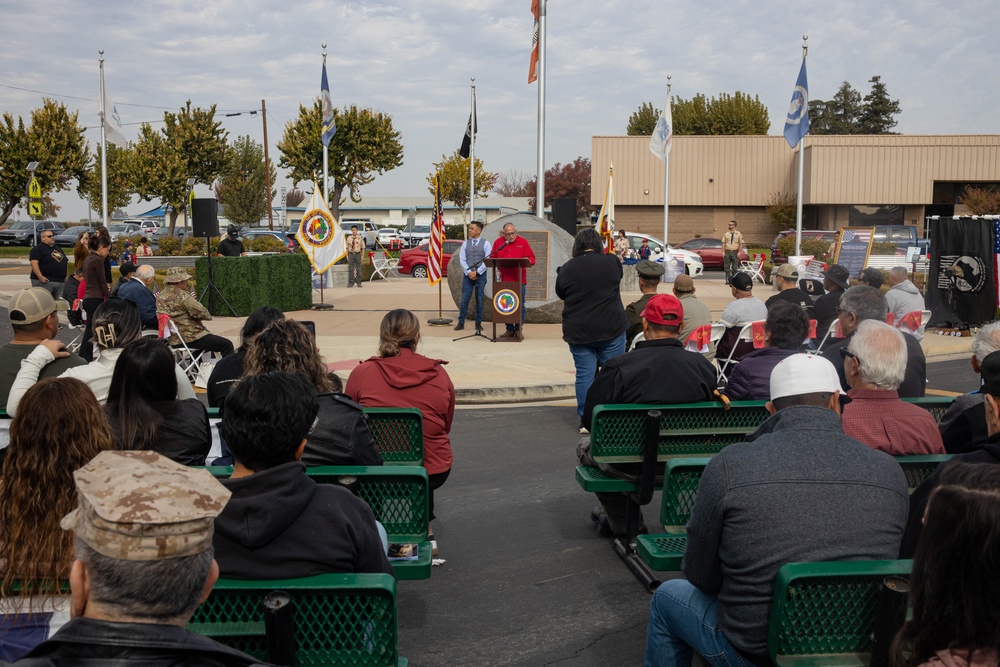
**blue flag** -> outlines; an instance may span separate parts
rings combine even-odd
[[[324,61],[322,70],[321,93],[322,123],[322,142],[324,146],[328,146],[336,131],[335,116],[332,104],[327,75],[326,65]]]
[[[808,104],[808,91],[805,56],[803,58],[801,69],[792,95],[784,129],[784,136],[793,149],[807,133],[809,129]]]

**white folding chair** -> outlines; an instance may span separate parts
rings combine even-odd
[[[160,325],[159,337],[167,341],[172,335],[176,335],[180,343],[176,345],[171,344],[170,347],[173,352],[177,364],[193,384],[198,376],[205,351],[201,350],[192,350],[187,344],[180,333],[173,319],[168,315],[161,313],[157,315]]]
[[[726,381],[726,370],[731,366],[740,362],[733,358],[735,353],[741,342],[753,342],[753,321],[744,325],[740,331],[737,340],[732,347],[726,360],[718,365],[718,380],[720,387],[724,385]]]
[[[843,334],[840,328],[840,322],[838,317],[831,324],[819,345],[816,351],[817,354],[821,352],[827,341],[831,337],[839,339],[839,338],[843,338]]]
[[[396,268],[398,264],[398,258],[389,257],[384,251],[377,251],[372,254],[372,259],[373,273],[369,280],[370,283],[377,276],[385,280],[389,280],[389,272]]]
[[[754,254],[750,260],[745,261],[741,261],[738,271],[748,273],[754,281],[758,281],[764,285],[765,281],[763,271],[763,267],[766,256],[764,253]]]
[[[644,332],[639,332],[632,342],[630,346],[627,351],[629,352],[635,349],[637,343],[645,340]]]

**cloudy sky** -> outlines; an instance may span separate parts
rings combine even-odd
[[[319,93],[322,42],[328,44],[328,66],[334,105],[368,105],[391,115],[405,145],[404,165],[369,184],[363,195],[424,195],[432,162],[459,147],[469,111],[470,77],[476,78],[479,126],[477,154],[491,171],[518,170],[534,177],[536,159],[537,84],[526,84],[532,25],[529,0],[382,0],[275,2],[256,0],[94,2],[86,0],[38,0],[32,3],[4,2],[4,47],[0,53],[0,111],[26,117],[48,95],[79,111],[92,147],[98,143],[98,50],[105,50],[106,84],[132,140],[141,122],[161,120],[164,109],[177,110],[188,98],[197,106],[216,104],[221,114],[249,111],[266,99],[269,144],[275,162],[284,125]],[[545,167],[590,155],[591,136],[624,134],[628,117],[644,100],[662,108],[670,73],[675,97],[741,91],[758,95],[771,112],[771,134],[780,134],[801,57],[801,36],[808,33],[810,97],[828,100],[844,79],[866,94],[870,77],[877,73],[903,108],[896,130],[908,134],[997,134],[1000,73],[990,36],[1000,17],[997,0],[959,0],[950,5],[922,0],[883,2],[848,0],[820,2],[631,0],[549,0]],[[262,141],[261,115],[222,118],[231,137],[247,134]],[[88,206],[73,193],[59,195],[62,219],[86,218]],[[155,204],[133,201],[128,213],[139,213]],[[282,174],[278,185],[292,186]]]

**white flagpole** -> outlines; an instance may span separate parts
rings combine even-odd
[[[101,124],[101,140],[102,162],[101,166],[102,180],[102,221],[105,226],[109,225],[108,212],[108,202],[107,153],[106,130],[106,110],[104,106],[105,94],[104,86],[103,55],[103,50],[100,50],[99,66],[100,72],[100,91],[99,104]]]
[[[664,215],[663,230],[664,254],[666,254],[669,243],[668,237],[669,215],[669,174],[670,154],[666,153],[664,161],[665,168],[664,183]],[[671,80],[671,75],[668,75],[667,94],[667,105],[670,106]]]
[[[470,223],[475,220],[474,209],[475,211],[475,195],[474,172],[475,154],[476,132],[476,123],[477,125],[476,112],[475,78],[471,78],[471,98],[470,121],[471,138],[470,147],[470,168],[469,172],[470,184],[470,209]]]
[[[544,163],[545,109],[546,50],[545,46],[546,38],[546,0],[539,0],[538,6],[539,10],[538,23],[539,23],[537,75],[538,89],[538,129],[536,193],[536,216],[544,219],[545,186],[544,182],[545,170]]]
[[[324,142],[323,147],[323,192],[324,200],[329,207],[328,180],[328,147]],[[327,55],[326,50],[327,44],[323,42],[323,65],[326,66],[326,59]],[[321,121],[321,141],[322,139],[322,119]]]
[[[803,195],[804,169],[804,145],[805,135],[803,135],[799,142],[797,197],[796,214],[796,223],[795,252],[796,256],[801,256],[801,240],[803,209],[803,203],[802,199]],[[806,42],[807,36],[803,35],[804,42],[802,47],[803,53],[803,64],[808,51],[808,47]],[[802,110],[801,117],[805,117],[808,112],[808,99],[805,100],[806,107]]]

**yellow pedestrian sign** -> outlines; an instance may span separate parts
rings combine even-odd
[[[42,217],[42,206],[43,206],[41,201],[37,202],[33,201],[29,203],[29,216],[35,216]]]
[[[29,198],[41,198],[42,192],[40,182],[33,176],[29,184]]]

